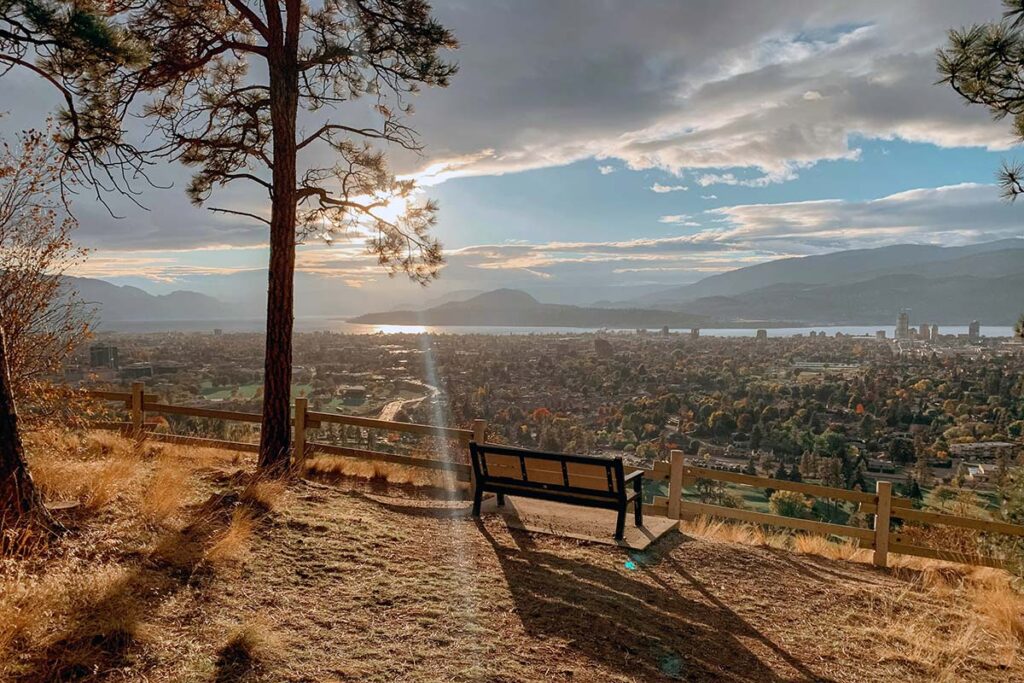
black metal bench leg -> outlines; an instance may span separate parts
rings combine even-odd
[[[498,493],[496,494],[497,500],[497,505],[501,507],[505,506],[505,495],[502,493]]]
[[[474,499],[472,511],[472,517],[479,517],[481,509],[483,493],[483,488],[479,485],[474,493]]]
[[[615,540],[622,540],[624,535],[625,520],[626,514],[626,506],[622,505],[619,509],[617,518],[615,536]]]
[[[643,480],[642,476],[634,479],[634,490],[636,494],[634,501],[634,509],[635,525],[638,527],[643,527]]]

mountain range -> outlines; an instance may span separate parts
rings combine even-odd
[[[902,245],[777,260],[708,277],[698,282],[618,304],[684,311],[723,320],[792,320],[815,324],[873,324],[893,321],[900,309],[909,308],[915,321],[942,324],[964,324],[975,318],[994,325],[1010,325],[1024,309],[1024,239],[1011,239],[961,247],[938,247],[926,245]]]
[[[226,303],[207,295],[191,291],[180,290],[161,295],[153,295],[137,287],[116,285],[99,279],[66,276],[64,285],[77,291],[82,300],[91,307],[95,308],[100,322],[107,322],[147,320],[214,320],[238,317]]]
[[[365,313],[351,321],[378,324],[483,325],[611,327],[679,327],[730,324],[892,324],[901,308],[909,308],[914,323],[963,324],[975,319],[989,325],[1011,325],[1024,310],[1024,239],[1011,239],[959,247],[901,245],[776,260],[707,277],[695,283],[676,287],[624,286],[627,298],[570,306],[565,300],[541,303],[536,291],[500,290],[485,292],[478,290],[441,291],[398,306],[382,304],[383,312]],[[264,316],[265,273],[248,271],[232,276],[231,285],[221,289],[224,299],[193,291],[181,290],[155,295],[133,286],[121,286],[90,278],[68,278],[68,285],[77,289],[85,300],[96,304],[101,322],[197,320],[234,320]],[[340,307],[342,299],[352,306],[373,301],[371,297],[338,297],[338,281],[300,272],[296,274],[296,316],[347,316],[361,311]],[[545,290],[544,298],[554,295],[554,290]],[[579,302],[580,291],[570,301]]]

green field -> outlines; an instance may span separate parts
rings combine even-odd
[[[230,387],[214,387],[209,380],[203,382],[200,389],[204,398],[216,401],[233,399],[242,400],[250,400],[254,398],[262,387],[262,383],[253,383]],[[312,390],[312,384],[292,384],[292,396],[299,396],[308,395]]]

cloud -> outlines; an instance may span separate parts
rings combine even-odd
[[[783,245],[790,249],[809,253],[898,243],[965,244],[1022,236],[1019,207],[999,201],[997,188],[991,185],[967,184],[910,190],[867,201],[852,201],[837,199],[766,204],[737,205],[708,210],[706,214],[723,218],[726,227],[718,231],[715,239],[723,243],[767,248]]]
[[[699,227],[700,223],[694,221],[690,215],[684,214],[677,215],[663,215],[658,220],[659,223],[670,224],[680,226],[695,227]]]
[[[689,186],[679,185],[665,185],[655,182],[650,188],[651,191],[657,193],[666,193],[682,191],[687,191]]]
[[[609,165],[603,165],[598,167],[598,169],[601,175],[608,175],[614,172],[615,168]]]
[[[935,86],[934,52],[949,27],[1000,16],[999,1],[936,4],[927,0],[814,3],[813,8],[798,0],[763,3],[735,0],[678,3],[670,0],[651,0],[645,3],[524,0],[513,7],[501,2],[453,0],[437,7],[441,19],[452,27],[464,45],[458,56],[462,69],[449,90],[424,93],[415,123],[423,133],[433,165],[458,163],[458,175],[490,175],[562,165],[589,158],[620,161],[633,170],[706,170],[705,183],[733,176],[735,185],[758,186],[791,180],[803,169],[824,160],[856,160],[860,152],[850,143],[854,136],[927,142],[945,147],[978,146],[999,151],[1013,144],[1006,122],[992,122],[983,110],[965,107],[950,89]],[[573,28],[551,41],[551,31],[570,23]]]

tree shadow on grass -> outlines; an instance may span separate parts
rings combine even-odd
[[[744,681],[825,681],[745,621],[670,557],[671,550],[686,540],[675,534],[662,540],[640,558],[613,570],[578,559],[566,558],[537,547],[527,533],[510,531],[512,543],[498,542],[483,524],[478,522],[479,531],[491,545],[500,564],[524,628],[534,637],[560,639],[582,654],[605,667],[639,680]],[[786,663],[794,675],[783,677],[744,643],[753,641]],[[662,578],[666,568],[690,584],[704,599],[699,601],[687,598]],[[640,580],[641,575],[657,585]]]
[[[147,668],[146,650],[137,646],[146,641],[147,619],[165,601],[187,586],[198,586],[207,583],[213,576],[212,568],[204,561],[204,553],[214,535],[226,525],[238,496],[215,496],[192,509],[192,521],[182,529],[168,531],[156,541],[151,552],[122,574],[112,577],[106,585],[83,586],[75,608],[66,616],[64,624],[45,648],[30,659],[12,678],[19,681],[75,681],[123,678],[127,669]],[[99,575],[93,579],[99,582],[104,580]]]

